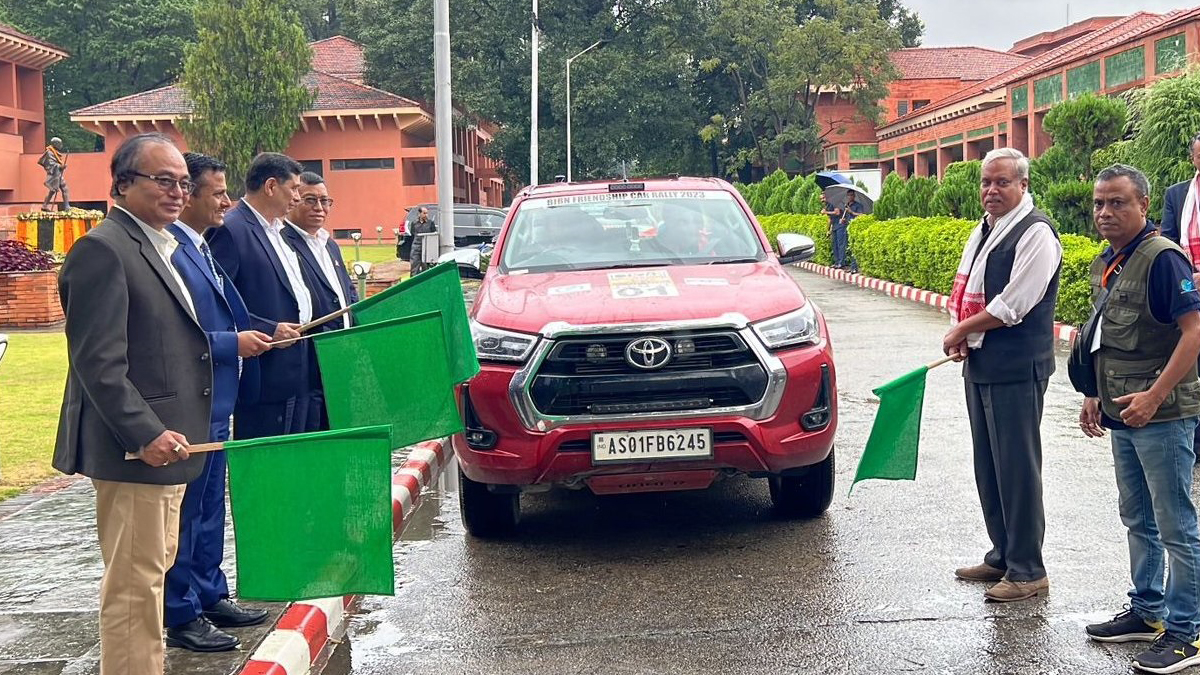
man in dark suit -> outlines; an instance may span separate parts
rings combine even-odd
[[[314,317],[325,316],[357,301],[357,295],[345,267],[339,246],[333,242],[324,226],[328,214],[333,205],[323,178],[314,172],[306,172],[300,175],[300,199],[289,212],[284,233],[301,261],[306,283],[314,302]],[[307,431],[330,429],[315,349],[309,344],[310,387],[307,397]],[[350,325],[349,314],[316,328],[322,331],[342,329]]]
[[[297,327],[313,317],[311,294],[305,285],[299,260],[282,235],[282,218],[298,198],[298,176],[304,170],[294,159],[278,153],[260,153],[246,172],[246,196],[225,215],[223,227],[209,229],[206,234],[213,255],[246,302],[254,329],[272,335],[274,341],[298,337]],[[309,390],[307,348],[292,348],[290,343],[286,349],[277,348],[259,357],[260,387],[257,403],[237,404],[234,413],[234,438],[245,439],[281,435],[305,431],[305,396]]]
[[[271,348],[269,335],[249,329],[250,316],[234,285],[226,282],[202,235],[208,228],[220,226],[230,203],[227,191],[224,164],[206,155],[186,152],[185,157],[193,189],[178,222],[167,227],[180,244],[171,258],[193,300],[199,322],[209,340],[213,373],[213,393],[208,441],[228,441],[235,401],[253,402],[258,384],[258,356]],[[167,627],[167,645],[202,652],[228,651],[237,647],[240,640],[218,628],[255,625],[266,620],[267,611],[246,609],[229,600],[228,582],[220,568],[224,551],[226,459],[224,451],[207,453],[204,472],[187,486],[181,508],[179,545],[175,563],[166,575],[165,623]]]
[[[59,276],[60,296],[66,318],[68,373],[53,461],[59,472],[89,476],[95,486],[97,531],[104,565],[99,604],[100,672],[106,674],[162,675],[164,664],[163,633],[163,579],[175,556],[180,506],[186,485],[204,470],[204,457],[189,458],[188,441],[208,438],[213,381],[208,340],[195,317],[194,302],[169,260],[178,242],[163,230],[179,216],[191,186],[186,164],[170,138],[161,134],[141,134],[127,139],[114,154],[111,164],[113,206],[104,222],[73,245]]]
[[[1196,212],[1196,208],[1192,208],[1192,213],[1185,213],[1185,208],[1189,205],[1187,197],[1189,192],[1196,183],[1197,177],[1174,184],[1167,189],[1164,196],[1164,204],[1160,226],[1161,234],[1178,244],[1182,244],[1184,228],[1191,224],[1192,217]],[[1200,176],[1200,134],[1196,134],[1189,146],[1191,162]],[[1184,246],[1185,252],[1190,254]]]

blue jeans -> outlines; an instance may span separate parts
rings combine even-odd
[[[1153,423],[1138,429],[1111,431],[1121,519],[1128,530],[1131,575],[1134,587],[1129,593],[1133,612],[1146,619],[1163,619],[1168,632],[1194,641],[1200,628],[1200,538],[1195,507],[1190,497],[1194,463],[1193,440],[1198,418]],[[1168,556],[1169,571],[1164,589],[1164,548]]]
[[[848,244],[848,228],[835,226],[832,230],[832,252],[833,262],[835,266],[844,266]]]

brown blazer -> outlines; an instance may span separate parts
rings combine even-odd
[[[136,451],[168,429],[184,434],[192,444],[208,439],[212,388],[211,354],[205,333],[188,311],[181,291],[147,236],[126,213],[114,207],[103,222],[74,244],[58,276],[60,297],[65,313],[69,366],[53,462],[57,470],[103,480],[166,485],[186,483],[200,475],[206,458],[201,454],[165,467],[152,467],[139,460],[125,460],[125,451]]]

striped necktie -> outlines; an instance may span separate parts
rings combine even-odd
[[[217,270],[215,263],[207,243],[201,243],[199,248],[209,267],[217,284],[219,290],[223,293],[224,282],[220,274]]]

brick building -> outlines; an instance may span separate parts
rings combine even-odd
[[[393,228],[399,228],[410,205],[436,201],[434,119],[430,105],[365,85],[363,46],[339,36],[312,43],[312,69],[303,82],[314,94],[314,105],[300,117],[298,128],[285,152],[324,177],[336,204],[325,226],[341,237],[358,230],[370,239],[380,226],[390,241]],[[176,139],[181,149],[188,148],[174,122],[192,112],[183,88],[173,85],[74,110],[70,119],[105,139],[105,152],[70,154],[67,175],[73,203],[106,211],[110,184],[108,170],[111,154],[128,135],[157,130]],[[497,206],[503,204],[505,188],[496,163],[481,152],[494,131],[484,123],[457,125],[453,128],[454,201]],[[0,205],[12,213],[39,204],[45,194],[41,186],[44,174],[36,163],[50,130],[43,129],[40,70],[35,84],[37,124],[26,129],[25,153],[15,162],[3,157],[4,107],[0,97]],[[14,188],[4,191],[5,170],[17,173]],[[0,49],[0,87],[4,84],[3,53]]]
[[[868,139],[862,122],[825,148],[824,165],[830,169],[877,168],[885,175],[894,171],[905,177],[912,175],[941,175],[953,161],[978,159],[994,147],[1014,147],[1035,158],[1053,144],[1042,124],[1046,113],[1055,103],[1086,92],[1112,96],[1180,73],[1200,56],[1200,7],[1157,14],[1142,12],[1123,17],[1096,17],[1020,40],[1008,53],[971,47],[906,49],[896,52],[893,59],[902,75],[891,87],[886,116]]]
[[[12,202],[27,194],[26,200],[40,204],[46,193],[42,184],[44,173],[36,162],[44,151],[47,139],[45,124],[43,70],[69,56],[62,49],[0,23],[0,204]]]

